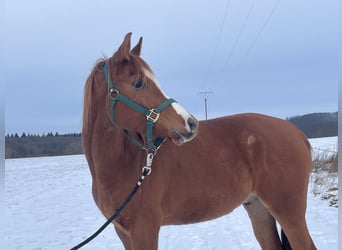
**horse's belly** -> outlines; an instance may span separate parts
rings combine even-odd
[[[164,219],[163,224],[166,225],[189,224],[194,223],[201,222],[214,219],[229,213],[243,202],[247,198],[243,196],[232,198],[227,195],[213,195],[212,199],[204,198],[206,197],[190,198],[178,204],[180,206],[175,207],[164,215]]]

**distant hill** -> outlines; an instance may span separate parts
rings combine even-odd
[[[316,138],[323,137],[338,136],[338,112],[331,113],[314,113],[291,117],[286,119],[295,125],[305,133],[308,138]]]

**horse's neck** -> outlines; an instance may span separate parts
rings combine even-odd
[[[88,152],[91,156],[88,160],[93,175],[103,180],[112,182],[119,178],[131,179],[130,177],[142,163],[144,156],[144,152],[131,142],[127,138],[119,128],[113,126],[105,128],[100,126],[98,127],[95,126],[92,132],[87,134],[92,138],[89,141],[89,145],[84,145],[88,147]]]
[[[93,196],[96,203],[100,208],[104,215],[108,217],[112,214],[114,208],[118,206],[124,200],[126,195],[129,193],[141,174],[141,166],[144,159],[144,152],[138,149],[133,143],[128,140],[121,130],[113,126],[109,127],[94,126],[92,129],[84,133],[84,147],[89,166],[92,176]]]

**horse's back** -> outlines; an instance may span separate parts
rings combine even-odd
[[[289,122],[281,119],[259,114],[238,114],[217,119],[212,121],[214,123],[222,123],[227,130],[231,129],[229,135],[237,138],[236,145],[241,151],[245,151],[246,158],[253,180],[253,193],[256,194],[266,203],[277,200],[277,204],[284,204],[275,197],[282,197],[282,200],[287,202],[282,206],[288,206],[292,202],[305,202],[309,176],[312,164],[311,159],[311,150],[310,145],[306,137],[299,129]]]
[[[200,130],[200,136],[202,132],[207,133],[219,133],[215,137],[220,137],[224,130],[224,138],[230,138],[247,141],[247,145],[251,145],[259,140],[272,145],[273,149],[280,149],[288,151],[293,147],[299,147],[310,154],[311,149],[310,144],[302,131],[286,120],[270,116],[254,113],[245,113],[228,116],[226,116],[210,120],[200,122],[200,129],[203,125],[205,132]],[[215,132],[216,128],[218,132]]]
[[[227,151],[231,151],[233,146],[235,154],[241,153],[247,162],[251,172],[254,177],[265,180],[267,177],[281,180],[287,177],[297,180],[307,180],[311,169],[311,151],[310,144],[304,134],[296,127],[288,121],[273,117],[254,113],[247,113],[223,117],[201,122],[199,136],[203,136],[209,138],[210,133],[214,139],[212,141],[221,141],[226,142]],[[202,124],[204,128],[201,129]]]

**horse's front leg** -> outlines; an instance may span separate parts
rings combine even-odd
[[[158,237],[159,233],[160,225],[144,219],[140,219],[134,223],[130,229],[127,229],[115,222],[115,229],[125,248],[125,250],[158,250]]]

